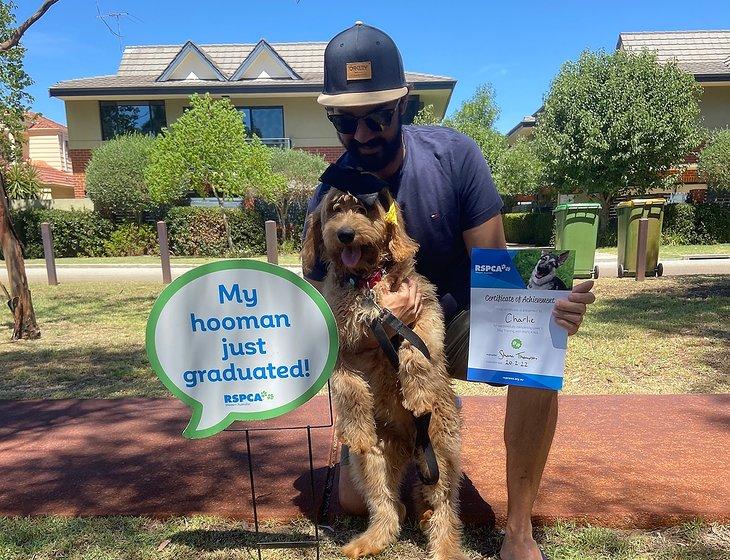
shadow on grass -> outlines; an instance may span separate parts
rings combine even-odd
[[[109,398],[125,396],[165,396],[169,394],[153,373],[143,347],[129,346],[112,347],[99,345],[88,345],[72,348],[62,348],[44,347],[29,341],[0,354],[4,376],[0,391],[0,399],[85,398]]]
[[[657,283],[640,291],[631,291],[635,286],[627,286],[628,295],[616,297],[609,296],[598,309],[590,309],[590,319],[608,324],[636,326],[656,333],[683,334],[729,339],[730,335],[727,329],[727,322],[730,318],[728,307],[730,303],[730,283],[727,276],[683,276],[671,283],[661,284],[662,280],[647,280]]]
[[[249,525],[249,529],[231,530],[210,530],[198,529],[182,531],[176,533],[170,537],[171,542],[204,551],[213,551],[232,550],[244,548],[256,550],[257,534]],[[260,542],[276,542],[309,541],[313,540],[313,535],[295,531],[291,532],[270,532],[261,530],[258,537]]]

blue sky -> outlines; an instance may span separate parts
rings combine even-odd
[[[501,114],[496,127],[505,132],[539,107],[552,78],[564,61],[576,59],[584,49],[613,51],[620,31],[730,29],[730,3],[726,0],[696,0],[691,2],[672,0],[649,0],[455,1],[397,1],[339,2],[308,0],[207,0],[97,0],[102,13],[127,12],[130,16],[121,19],[122,45],[181,44],[189,39],[199,43],[254,43],[263,37],[270,42],[326,41],[358,19],[387,31],[399,45],[407,70],[451,76],[459,80],[448,111],[452,111],[482,83],[489,82],[494,86]],[[56,82],[67,79],[116,73],[121,54],[119,42],[98,18],[96,0],[62,0],[26,33],[26,69],[35,82],[29,91],[35,96],[34,109],[65,124],[63,101],[48,98],[48,88]],[[18,0],[17,19],[24,19],[40,4],[40,0]]]

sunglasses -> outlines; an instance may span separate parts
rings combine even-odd
[[[361,119],[372,132],[382,132],[390,126],[394,115],[398,109],[400,102],[400,98],[393,108],[381,108],[361,117],[345,114],[340,114],[328,113],[327,117],[339,133],[351,135],[355,133]]]

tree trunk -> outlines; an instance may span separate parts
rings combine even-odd
[[[287,218],[290,204],[287,200],[285,200],[275,205],[279,221],[279,224],[282,229],[282,242],[286,241],[290,237],[287,230],[288,228]]]
[[[9,204],[5,189],[4,175],[0,170],[0,243],[5,261],[9,281],[11,298],[8,302],[14,317],[12,340],[27,339],[38,339],[42,334],[37,324],[30,291],[28,285],[22,253],[22,245],[12,225],[9,212]]]
[[[610,215],[610,206],[613,199],[610,195],[597,194],[596,196],[601,204],[601,209],[599,215],[599,231],[604,232],[608,229],[609,225]]]

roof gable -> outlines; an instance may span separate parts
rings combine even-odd
[[[247,56],[233,74],[230,79],[232,81],[252,79],[287,78],[297,80],[302,79],[286,62],[271,45],[262,39]]]
[[[226,77],[212,60],[196,45],[192,41],[188,41],[180,50],[157,79],[157,81],[205,80],[226,81]]]

